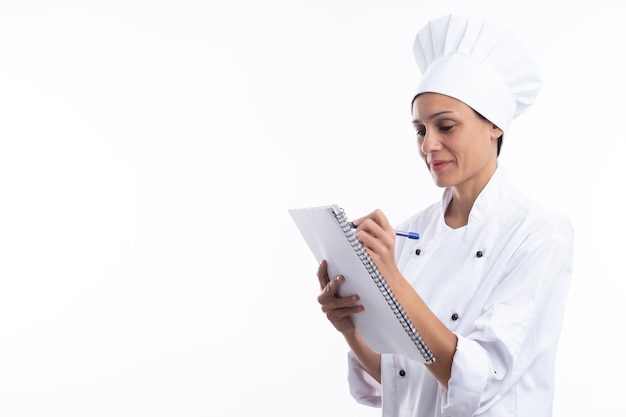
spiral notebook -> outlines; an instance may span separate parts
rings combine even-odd
[[[374,263],[356,236],[350,222],[343,209],[336,205],[292,209],[288,210],[318,263],[325,259],[328,265],[328,273],[331,278],[342,274],[346,281],[340,286],[339,296],[358,294],[360,298],[359,304],[364,305],[364,311],[352,316],[353,323],[365,342],[377,353],[395,353],[425,363],[432,363],[435,359],[399,303]]]

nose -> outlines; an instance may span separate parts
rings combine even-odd
[[[423,154],[430,155],[433,151],[437,151],[441,148],[441,144],[436,135],[427,130],[422,140],[421,147],[420,147]]]

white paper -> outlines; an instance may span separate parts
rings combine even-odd
[[[328,274],[331,279],[340,274],[346,278],[339,291],[339,295],[343,297],[358,294],[360,298],[359,304],[364,305],[364,311],[352,316],[353,323],[363,339],[376,353],[396,353],[421,362],[426,362],[416,344],[405,330],[400,320],[396,315],[368,270],[348,240],[333,212],[340,209],[336,204],[327,206],[292,209],[289,212],[318,263],[325,259],[328,265]]]

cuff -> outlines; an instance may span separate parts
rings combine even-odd
[[[382,402],[381,385],[368,373],[364,370],[351,352],[348,352],[348,380],[351,394],[355,399],[359,403],[370,406],[381,408]]]
[[[487,383],[489,366],[489,360],[487,355],[483,348],[475,341],[457,335],[457,347],[452,364],[451,377],[448,383],[448,388],[443,397],[442,408],[442,416],[472,416],[480,406],[482,394]]]

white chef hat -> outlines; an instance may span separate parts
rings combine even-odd
[[[478,18],[462,17],[450,14],[431,21],[417,33],[414,43],[414,55],[423,76],[415,95],[425,92],[435,92],[450,96],[463,102],[481,114],[505,132],[514,118],[526,110],[535,101],[541,85],[541,76],[538,66],[516,36],[509,31]]]

